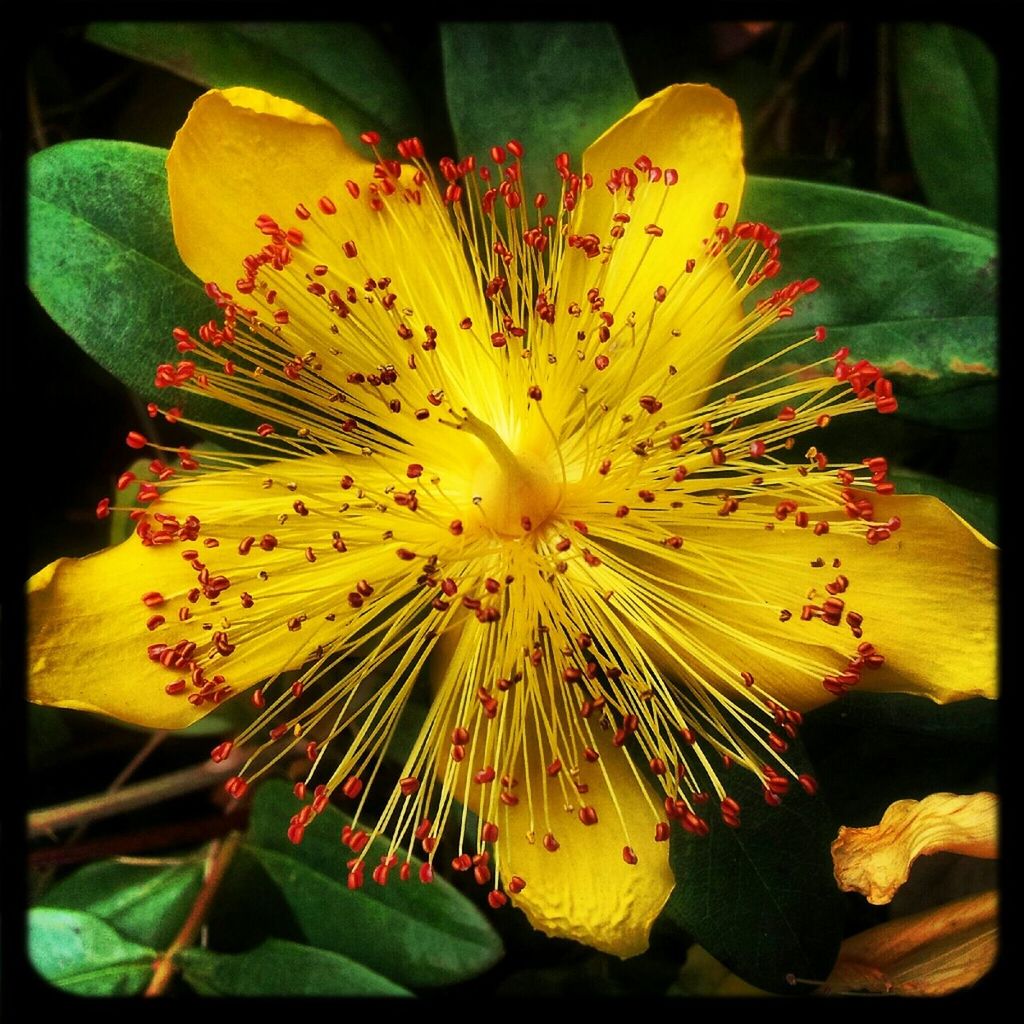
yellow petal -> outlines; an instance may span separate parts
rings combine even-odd
[[[296,498],[304,498],[311,507],[336,501],[339,471],[337,458],[319,457],[263,466],[256,472],[236,471],[213,474],[166,492],[151,510],[177,515],[180,521],[195,512],[204,524],[197,541],[145,547],[135,535],[117,546],[81,559],[62,558],[35,575],[27,586],[29,699],[36,703],[93,711],[154,728],[183,728],[215,707],[209,700],[196,710],[184,694],[168,695],[164,687],[190,674],[182,668],[166,668],[146,656],[150,644],[195,642],[208,677],[222,673],[235,694],[274,674],[303,664],[315,648],[344,632],[345,592],[362,576],[371,575],[364,560],[374,558],[373,548],[348,552],[342,566],[323,557],[315,567],[306,561],[303,547],[283,543],[268,553],[256,544],[247,556],[238,552],[242,537],[281,533],[277,515]],[[186,596],[198,585],[197,572],[181,555],[194,548],[213,577],[226,576],[231,582],[214,610],[205,599],[193,605]],[[213,633],[225,629],[237,648],[226,657],[210,657]],[[263,479],[272,477],[298,482],[295,491],[260,486]],[[325,600],[337,611],[337,623],[313,613]],[[240,605],[240,594],[252,589],[258,599],[250,613]],[[293,573],[302,582],[299,597],[281,586]],[[296,631],[287,627],[289,619],[308,610],[311,614]],[[165,599],[157,608],[143,604],[143,595],[156,592]],[[155,614],[167,620],[151,629],[147,627]],[[208,536],[221,542],[215,548],[203,546]],[[184,622],[179,619],[180,608],[192,613]],[[269,573],[269,584],[258,579],[260,571]],[[283,592],[277,599],[269,593],[276,586]]]
[[[550,826],[560,846],[553,854],[542,845],[543,829],[541,821],[534,822],[535,833],[530,833],[530,815],[525,801],[509,809],[508,825],[502,832],[503,872],[523,878],[528,884],[512,901],[525,912],[532,925],[550,936],[572,939],[623,958],[640,954],[648,948],[650,929],[672,891],[675,882],[668,861],[668,842],[654,842],[654,826],[657,818],[644,796],[622,750],[597,730],[597,746],[602,758],[595,766],[584,763],[583,777],[590,790],[577,798],[569,811],[552,800]],[[580,805],[594,807],[598,823],[584,826],[577,815]],[[638,860],[633,866],[624,861],[625,832]],[[539,776],[532,785],[539,789]],[[543,774],[542,765],[533,774]],[[649,797],[654,796],[644,782]]]
[[[580,250],[567,251],[558,285],[559,306],[587,302],[586,293],[595,282],[618,323],[635,311],[640,334],[654,306],[653,294],[661,285],[669,291],[657,313],[659,323],[682,329],[675,352],[683,378],[677,379],[675,393],[691,395],[691,407],[717,376],[729,331],[742,318],[731,271],[719,260],[704,277],[699,288],[682,287],[683,268],[689,258],[704,264],[705,241],[716,227],[715,208],[720,202],[728,205],[722,223],[731,227],[739,211],[744,181],[741,125],[735,103],[710,85],[672,85],[637,104],[632,111],[601,135],[583,154],[583,171],[593,176],[593,187],[584,192],[573,230],[578,235],[594,234],[608,244],[613,214],[626,211],[631,219],[599,281],[594,277],[602,259],[587,259]],[[667,188],[662,181],[638,187],[634,203],[625,204],[605,187],[611,171],[624,167],[632,169],[640,156],[647,156],[659,168],[678,172],[678,183]],[[578,324],[563,315],[555,328],[575,331]],[[664,231],[659,238],[645,232],[650,224]],[[616,360],[612,354],[611,374],[629,360]]]
[[[938,908],[876,926],[843,942],[838,960],[827,982],[827,989],[833,992],[862,991],[905,995],[940,996],[962,989],[975,983],[993,967],[998,950],[997,893],[991,892],[964,898]]]
[[[212,90],[198,99],[172,145],[166,166],[175,239],[185,264],[204,281],[214,281],[230,294],[242,272],[242,260],[269,241],[253,224],[260,215],[270,215],[283,228],[307,229],[298,258],[352,270],[359,280],[388,277],[402,307],[413,310],[419,322],[433,325],[444,342],[460,337],[459,322],[466,316],[481,324],[489,322],[450,221],[439,204],[406,202],[400,193],[388,198],[380,212],[370,209],[370,187],[374,182],[374,163],[355,154],[332,124],[296,104],[250,88]],[[304,223],[294,212],[300,202],[313,212],[324,195],[334,203],[337,213]],[[405,361],[408,347],[395,336],[380,339],[395,346],[394,362]],[[342,253],[343,244],[355,241],[358,257],[351,263]],[[404,166],[398,183],[411,186],[412,167]],[[361,189],[354,199],[345,185],[350,180]],[[445,359],[444,343],[438,346],[439,358]]]
[[[841,671],[858,645],[846,626],[831,627],[819,619],[800,621],[802,605],[820,603],[829,596],[823,587],[841,573],[849,579],[844,606],[863,615],[863,638],[886,658],[882,668],[862,671],[858,689],[922,694],[939,703],[996,694],[996,548],[941,502],[929,496],[882,497],[871,494],[878,520],[899,516],[903,526],[883,543],[868,545],[861,530],[852,535],[835,529],[820,537],[788,520],[766,531],[760,521],[738,517],[711,525],[687,527],[684,550],[717,564],[716,596],[705,581],[697,580],[698,593],[680,592],[695,618],[678,622],[693,634],[689,646],[676,642],[678,660],[688,664],[695,641],[699,641],[737,671],[725,679],[733,683],[739,670],[747,670],[777,700],[804,711],[833,699],[822,685],[822,672],[794,665],[820,666],[830,672]],[[659,555],[642,563],[663,579],[684,588],[694,582],[680,576],[678,564]],[[779,597],[751,605],[749,598],[770,587]],[[658,630],[657,639],[673,643],[667,625]],[[836,523],[844,520],[842,511],[820,517]],[[779,621],[782,607],[793,613],[789,621]]]
[[[911,866],[918,856],[947,852],[992,859],[997,856],[998,803],[995,794],[984,792],[969,796],[958,796],[946,793],[933,794],[920,801],[902,800],[890,805],[878,825],[866,828],[841,827],[831,849],[836,880],[842,890],[861,892],[871,904],[888,904],[909,875]]]

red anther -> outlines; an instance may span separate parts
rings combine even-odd
[[[826,340],[827,336],[827,329],[823,326],[816,326],[814,333],[814,340],[817,342],[822,342]]]
[[[492,890],[487,897],[487,902],[492,909],[499,909],[507,903],[507,897],[504,892],[497,890]]]
[[[142,595],[142,603],[151,608],[160,607],[164,602],[164,597],[158,592],[148,592]]]
[[[148,441],[142,434],[135,431],[130,431],[126,437],[126,443],[128,447],[138,450],[143,448],[148,445]]]
[[[829,532],[829,523],[826,521],[818,521],[813,528],[813,531],[816,536],[821,536]]]
[[[230,754],[233,748],[233,741],[224,741],[212,749],[210,754],[211,760],[215,763],[220,763],[226,759]],[[184,679],[180,682],[184,683]]]
[[[484,842],[493,843],[497,841],[499,836],[499,830],[497,825],[491,822],[484,822],[481,831],[481,836]]]
[[[407,797],[413,795],[418,789],[420,784],[418,778],[414,776],[403,777],[399,782],[399,788],[403,795]]]
[[[225,783],[224,788],[228,793],[236,799],[240,799],[245,793],[248,787],[248,783],[239,776],[233,776]]]
[[[165,686],[165,692],[169,695],[176,695],[184,692],[187,687],[187,683],[184,679],[180,679]]]
[[[691,728],[687,727],[680,730],[680,737],[689,745],[694,745],[696,741],[696,732]]]
[[[713,446],[710,452],[711,458],[714,465],[723,465],[727,460],[724,450],[721,447]]]
[[[350,799],[354,799],[358,797],[362,791],[363,787],[363,783],[361,779],[350,774],[340,788],[343,794]]]
[[[795,409],[791,406],[787,405],[780,411],[777,418],[781,421],[786,422],[791,421],[795,419],[796,413]]]
[[[789,745],[784,739],[773,732],[768,733],[768,741],[773,750],[779,753],[783,753],[788,750]]]
[[[146,624],[148,630],[153,631],[166,621],[164,616],[158,614],[152,616],[148,619]]]
[[[305,826],[297,822],[290,825],[287,830],[287,836],[290,842],[296,845],[300,844],[304,836]]]
[[[362,887],[364,883],[364,878],[362,868],[362,861],[359,864],[350,870],[347,877],[347,888],[350,890],[356,890]]]
[[[630,865],[635,865],[638,861],[637,855],[630,846],[623,846],[622,855],[624,862]]]
[[[600,354],[595,357],[594,364],[597,370],[601,371],[607,368],[610,363],[610,358],[604,354]]]
[[[495,769],[489,765],[474,774],[474,781],[478,784],[486,784],[492,782],[496,775]]]
[[[473,870],[474,878],[477,884],[483,886],[487,884],[491,879],[491,871],[485,864],[479,864]]]
[[[727,796],[721,800],[721,807],[723,811],[728,813],[733,816],[738,816],[741,811],[741,806],[736,800]]]
[[[596,809],[589,805],[584,805],[579,808],[578,815],[579,819],[583,824],[588,826],[596,824],[598,820]]]
[[[513,875],[509,880],[506,886],[506,888],[510,894],[516,895],[526,888],[526,881],[517,875]]]
[[[293,793],[296,798],[301,801],[304,801],[306,797],[307,788],[305,783],[301,781],[295,783],[293,789]]]
[[[725,217],[729,208],[729,204],[726,202],[718,202],[714,208],[714,216],[717,221]]]
[[[801,786],[808,795],[813,796],[817,794],[818,790],[818,784],[814,778],[807,774],[802,774],[798,776],[798,781]]]
[[[678,815],[682,827],[687,831],[693,834],[704,837],[709,834],[709,827],[705,821],[688,809],[682,809]]]
[[[334,202],[327,196],[321,196],[318,201],[318,208],[326,215],[332,215],[337,212],[337,208]]]
[[[583,757],[589,762],[593,763],[600,759],[600,754],[593,747],[587,746],[583,748]]]
[[[452,869],[461,872],[468,871],[472,865],[472,859],[469,854],[463,853],[453,858],[451,862]]]
[[[780,806],[782,801],[780,795],[774,792],[769,788],[766,787],[762,789],[762,793],[765,803],[773,807]]]
[[[406,472],[407,477],[411,479],[417,479],[423,474],[423,466],[419,464],[408,464]]]

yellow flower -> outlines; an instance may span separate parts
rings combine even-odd
[[[197,101],[167,160],[178,250],[222,312],[197,332],[174,330],[179,357],[157,368],[157,384],[201,391],[253,414],[253,429],[221,431],[226,451],[195,458],[132,433],[128,443],[156,455],[155,480],[139,485],[136,538],[91,558],[58,561],[31,580],[31,699],[165,728],[185,727],[227,697],[249,690],[260,715],[234,742],[253,751],[233,794],[289,752],[309,750],[309,797],[289,833],[297,841],[330,795],[351,799],[366,831],[392,836],[390,858],[363,869],[364,828],[348,834],[351,886],[406,875],[413,848],[432,853],[441,833],[457,837],[456,869],[472,870],[497,908],[511,895],[536,926],[626,956],[640,951],[673,883],[666,852],[670,820],[701,834],[712,810],[738,826],[742,811],[728,793],[728,765],[756,773],[769,803],[815,781],[789,768],[784,754],[804,711],[857,684],[950,699],[993,692],[992,546],[933,498],[892,498],[884,459],[832,466],[821,448],[830,419],[860,410],[890,413],[897,404],[880,372],[824,341],[824,328],[779,353],[803,352],[804,371],[722,377],[725,359],[818,287],[814,280],[781,285],[778,238],[768,226],[737,222],[744,179],[736,106],[712,87],[675,85],[646,100],[592,144],[579,171],[560,157],[561,195],[534,198],[518,142],[494,147],[489,164],[426,162],[418,139],[401,143],[399,164],[363,135],[375,158],[360,158],[327,121],[293,103],[246,88],[209,92]],[[398,721],[433,653],[433,701],[397,784],[377,769]]]

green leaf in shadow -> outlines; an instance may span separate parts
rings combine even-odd
[[[637,94],[613,29],[608,24],[579,22],[498,22],[490,23],[449,23],[441,26],[445,81],[449,114],[460,157],[470,154],[486,158],[491,147],[515,138],[525,146],[524,177],[528,194],[539,190],[558,196],[560,182],[552,163],[559,152],[566,151],[577,161],[585,148],[636,104]]]
[[[299,807],[288,785],[271,779],[256,793],[246,847],[276,884],[299,923],[307,944],[341,953],[405,986],[432,987],[470,978],[492,966],[502,956],[502,943],[481,912],[441,877],[424,886],[417,879],[419,860],[412,861],[412,876],[408,882],[400,882],[395,871],[387,886],[378,886],[368,878],[362,889],[352,891],[347,888],[346,849],[339,844],[340,829],[351,819],[329,806],[306,831],[302,844],[294,847],[286,837],[287,824]],[[367,861],[372,866],[387,849],[387,843],[379,842],[369,849]]]
[[[184,979],[201,995],[275,996],[407,996],[411,993],[351,959],[332,952],[278,939],[267,939],[252,951],[238,954],[225,954],[198,948],[185,949],[176,958],[182,969]]]
[[[710,833],[702,838],[674,829],[669,857],[678,883],[664,912],[714,957],[749,984],[774,992],[793,992],[785,977],[789,972],[804,978],[826,978],[836,958],[842,933],[843,903],[833,878],[830,845],[836,831],[827,807],[821,799],[808,797],[796,786],[777,808],[765,805],[757,779],[735,767],[724,781],[730,794],[742,807],[740,828],[730,828],[714,813],[707,815]]]
[[[910,155],[930,204],[957,217],[994,228],[997,217],[997,92],[995,59],[984,43],[970,32],[943,24],[902,24],[897,30],[897,66],[903,118]]]
[[[107,48],[164,68],[201,85],[219,88],[238,86],[257,88],[300,104],[331,121],[350,138],[372,127],[392,142],[414,130],[417,114],[411,91],[393,60],[372,34],[359,24],[328,22],[229,23],[228,22],[97,22],[89,27],[86,38]]]

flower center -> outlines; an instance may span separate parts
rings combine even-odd
[[[490,456],[481,462],[473,477],[474,502],[483,527],[503,537],[519,537],[539,529],[548,521],[559,506],[564,490],[555,479],[547,459],[542,452],[525,447],[515,452],[492,427],[467,411],[460,427],[480,440]]]

